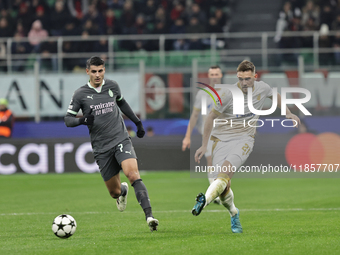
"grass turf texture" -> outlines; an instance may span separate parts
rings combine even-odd
[[[158,231],[151,233],[145,221],[143,212],[136,200],[133,189],[130,185],[127,208],[123,214],[117,210],[115,202],[109,195],[99,174],[64,174],[30,175],[20,174],[8,176],[0,176],[0,254],[83,254],[298,254],[339,254],[340,248],[339,203],[340,179],[233,179],[232,186],[236,198],[235,202],[241,213],[240,217],[244,234],[232,234],[230,227],[230,216],[222,206],[211,204],[196,218],[189,212],[194,204],[194,199],[198,192],[205,192],[209,180],[189,178],[189,172],[147,172],[141,176],[148,189],[155,216],[161,222]],[[70,214],[76,219],[78,226],[76,233],[68,239],[58,239],[51,230],[53,218],[62,213]],[[127,179],[122,175],[122,181]]]

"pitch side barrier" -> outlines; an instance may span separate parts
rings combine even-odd
[[[100,172],[96,163],[95,163],[90,142],[88,138],[78,138],[74,139],[0,139],[0,174],[10,174],[21,173],[36,174],[77,172],[92,173]],[[144,137],[143,139],[133,138],[134,147],[138,157],[139,170],[185,170],[189,169],[189,151],[183,153],[180,149],[180,142],[182,137],[176,136],[174,137]]]

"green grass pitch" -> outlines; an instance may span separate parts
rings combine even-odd
[[[115,202],[109,195],[99,174],[60,174],[32,175],[20,174],[0,177],[0,255],[23,254],[82,254],[219,254],[340,254],[340,179],[237,179],[233,179],[232,186],[235,196],[235,204],[240,210],[240,216],[244,234],[233,234],[230,229],[230,217],[223,206],[211,204],[198,216],[194,217],[190,211],[194,204],[194,198],[200,192],[204,192],[208,186],[208,179],[190,178],[189,172],[145,172],[142,177],[148,189],[155,216],[160,222],[158,231],[151,233],[145,221],[143,212],[136,200],[133,188],[130,186],[126,211],[122,213],[117,210]],[[51,230],[53,218],[62,213],[70,214],[76,219],[78,226],[76,233],[70,239],[58,239]]]

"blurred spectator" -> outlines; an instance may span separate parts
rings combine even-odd
[[[50,31],[50,18],[47,13],[46,15],[45,8],[41,5],[39,5],[36,9],[35,20],[39,20],[41,21],[44,28],[48,31]]]
[[[330,39],[329,32],[329,28],[327,24],[322,24],[320,28],[319,47],[320,48],[331,48],[332,46],[331,37]],[[320,65],[331,65],[332,63],[332,53],[319,53],[319,61]]]
[[[326,5],[324,6],[323,7],[320,16],[320,24],[327,24],[329,28],[330,27],[332,26],[332,23],[334,19],[334,14],[332,10],[330,5]]]
[[[130,34],[130,30],[131,28],[135,23],[135,15],[133,7],[133,2],[129,0],[127,0],[124,5],[123,11],[120,19],[120,23],[122,26],[122,30],[123,34]]]
[[[177,2],[171,11],[170,16],[171,20],[175,21],[176,20],[180,18],[183,18],[184,11],[184,7],[181,3]]]
[[[109,0],[107,1],[108,7],[109,8],[110,8],[114,10],[122,10],[122,8],[123,10],[124,0]]]
[[[68,9],[71,15],[78,20],[81,20],[83,17],[88,11],[89,4],[87,3],[90,1],[86,0],[67,0],[67,3]],[[58,1],[60,0],[56,0]]]
[[[27,1],[28,2],[21,1],[19,5],[19,11],[17,17],[17,19],[21,21],[26,31],[29,31],[34,20],[34,15],[33,11],[29,7],[29,2]]]
[[[318,26],[319,24],[320,14],[320,10],[319,6],[315,5],[313,1],[312,0],[308,0],[305,6],[303,7],[302,12],[302,24],[303,26],[307,25],[307,24],[311,17],[312,19],[313,20],[315,25]]]
[[[25,37],[27,35],[27,31],[25,31],[24,27],[21,21],[17,22],[15,33],[20,33],[21,35],[21,36]]]
[[[169,26],[169,19],[168,14],[162,6],[158,7],[158,8],[155,13],[155,22],[156,24],[162,22],[164,25],[165,30],[169,31],[168,30]]]
[[[8,108],[8,103],[7,99],[3,98],[1,98],[0,101],[0,138],[10,138],[12,135],[12,131],[14,123],[14,117],[12,112]]]
[[[280,11],[279,15],[279,19],[277,20],[276,27],[276,34],[274,38],[274,41],[277,43],[283,44],[282,43],[281,41],[282,33],[287,30],[289,24],[293,18],[293,14],[291,6],[291,3],[287,1],[288,2],[285,2],[283,6],[283,10]]]
[[[8,25],[11,31],[13,31],[15,29],[16,21],[17,20],[13,19],[8,10],[3,8],[2,10],[1,8],[0,14],[0,18],[6,18],[6,19],[8,23]]]
[[[155,15],[157,8],[157,7],[154,0],[148,0],[146,1],[146,5],[143,9],[142,12],[144,15],[146,24],[147,23],[154,23]]]
[[[204,33],[205,31],[205,29],[203,25],[201,25],[196,17],[192,17],[190,20],[190,24],[186,27],[186,32],[189,33],[193,33],[197,34]],[[201,39],[199,39],[193,38],[189,40],[189,46],[190,50],[201,50],[203,49],[203,45]]]
[[[218,27],[219,25],[223,30],[227,30],[227,15],[221,10],[223,9],[217,9],[215,10],[215,14],[214,16],[217,20]]]
[[[309,17],[306,23],[303,28],[304,31],[316,31],[318,30],[318,26],[317,26],[313,17]],[[306,36],[301,38],[303,46],[304,47],[308,48],[312,48],[314,44],[313,40],[313,36]]]
[[[185,28],[183,19],[179,19],[181,18],[177,19],[176,19],[170,30],[170,33],[173,34],[182,34],[186,32],[186,28]]]
[[[340,30],[340,12],[336,17],[332,24],[332,30]],[[339,2],[340,4],[340,1]]]
[[[334,39],[333,46],[335,50],[334,54],[335,62],[336,65],[340,65],[340,32],[339,30],[336,34]]]
[[[154,135],[154,131],[152,127],[151,126],[147,127],[147,129],[146,136],[149,137],[153,137]]]
[[[25,39],[23,35],[21,33],[17,32],[16,32],[13,39],[13,43],[11,48],[11,52],[13,56],[14,57],[19,54],[28,54],[31,52],[31,48],[28,42],[27,42],[22,39]],[[25,58],[16,58],[14,59],[13,60],[13,65],[12,70],[15,71],[21,72],[24,71],[26,62]]]
[[[57,42],[52,39],[49,39],[49,40],[42,43],[40,49],[40,53],[42,54],[42,58],[40,63],[42,68],[46,68],[49,70],[53,70],[55,73],[58,69],[58,59],[56,53],[57,55]]]
[[[115,13],[113,10],[114,9],[108,9],[106,12],[106,21],[105,19],[106,27],[106,34],[110,35],[119,34],[121,33],[119,22],[120,21],[116,18]]]
[[[62,29],[62,34],[65,36],[80,35],[82,30],[80,29],[82,28],[77,27],[74,20],[69,20],[65,25],[63,31]]]
[[[43,30],[42,24],[40,20],[37,20],[33,22],[32,27],[28,34],[28,40],[30,44],[33,48],[32,51],[35,52],[39,52],[40,46],[42,41],[48,37],[48,33],[44,28]]]
[[[205,32],[210,33],[222,33],[223,31],[221,27],[217,24],[217,19],[215,17],[211,17],[210,16],[208,25],[207,27],[207,31]]]
[[[54,36],[58,36],[62,35],[62,32],[66,24],[71,20],[71,16],[67,10],[65,8],[63,1],[57,0],[55,3],[54,9],[52,11],[50,17],[50,23],[51,35]]]
[[[0,18],[0,37],[10,37],[12,36],[12,32],[9,26],[7,19],[3,17],[4,18]]]
[[[104,13],[108,8],[107,0],[93,0],[92,3],[93,4],[97,5],[96,6],[96,8],[100,13]]]
[[[206,14],[202,11],[201,10],[199,5],[195,3],[191,5],[191,11],[190,9],[189,14],[188,16],[190,21],[192,17],[194,17],[198,19],[199,23],[203,25],[207,23],[207,19]]]
[[[91,35],[96,34],[104,34],[105,32],[105,20],[101,12],[98,11],[95,4],[91,4],[88,9],[88,12],[84,15],[83,20],[83,25],[86,21],[90,20],[92,21],[92,25],[96,32],[92,32]]]
[[[179,51],[185,51],[189,50],[190,45],[189,44],[186,40],[182,39],[178,39],[174,41],[173,45],[173,49]]]

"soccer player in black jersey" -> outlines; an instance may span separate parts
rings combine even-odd
[[[139,174],[136,155],[124,123],[120,110],[130,119],[134,122],[137,127],[137,137],[142,138],[145,133],[143,126],[140,120],[134,113],[127,102],[125,101],[118,85],[115,81],[104,79],[105,69],[105,63],[101,58],[94,56],[87,60],[86,67],[86,72],[89,76],[89,82],[75,91],[71,100],[65,119],[65,123],[67,127],[75,127],[81,125],[87,125],[89,130],[94,157],[99,167],[102,177],[111,196],[117,200],[117,206],[119,211],[124,211],[127,203],[128,185],[126,182],[120,183],[120,177],[119,172],[122,170],[134,188],[136,197],[144,211],[147,223],[151,231],[157,230],[158,220],[153,217],[151,206],[147,190]],[[76,118],[77,113],[81,109],[84,117]]]

